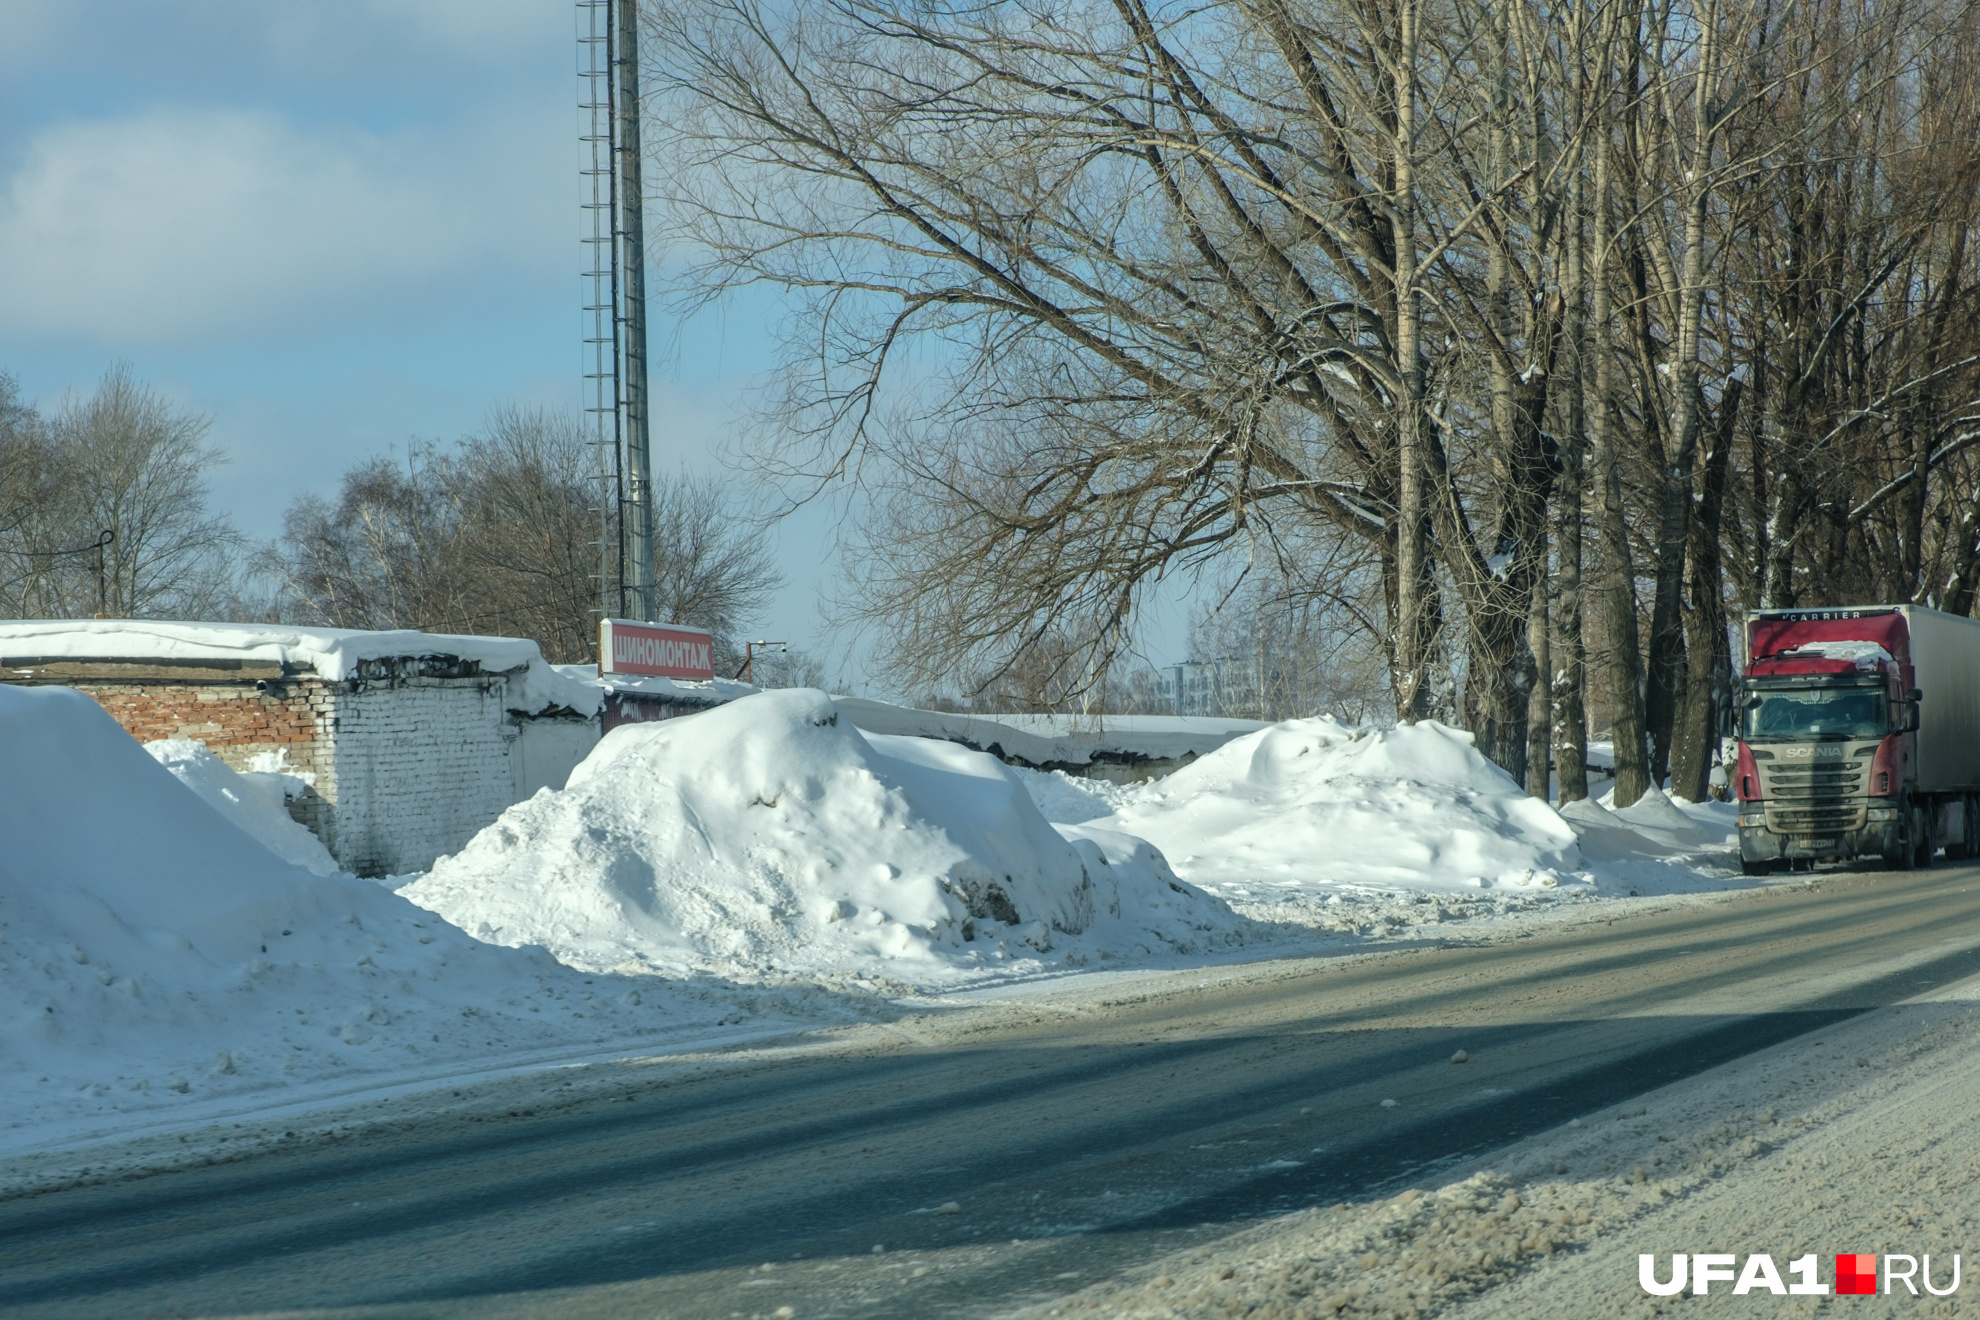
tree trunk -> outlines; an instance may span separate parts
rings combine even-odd
[[[1535,678],[1530,687],[1527,720],[1527,792],[1545,802],[1552,798],[1551,770],[1552,699],[1549,596],[1547,575],[1543,572],[1535,574],[1529,615],[1527,637]],[[1541,553],[1544,568],[1544,541]]]
[[[1425,635],[1430,574],[1427,562],[1425,476],[1422,437],[1423,378],[1420,351],[1421,313],[1417,298],[1414,174],[1415,67],[1418,14],[1414,0],[1406,0],[1398,9],[1398,43],[1394,75],[1395,101],[1392,222],[1395,237],[1394,274],[1396,363],[1403,397],[1397,401],[1398,514],[1397,519],[1397,718],[1406,723],[1426,715],[1429,698],[1427,679],[1429,640]]]
[[[1528,783],[1528,740],[1529,694],[1536,685],[1531,680],[1531,658],[1527,642],[1527,614],[1515,601],[1509,609],[1503,601],[1496,607],[1474,612],[1469,634],[1469,671],[1465,691],[1465,724],[1474,737],[1478,751],[1509,774],[1517,782]]]
[[[1553,696],[1552,750],[1560,804],[1587,798],[1586,738],[1586,672],[1583,627],[1582,571],[1584,520],[1585,375],[1588,328],[1584,274],[1585,219],[1582,171],[1577,167],[1571,177],[1564,249],[1563,297],[1568,319],[1564,345],[1568,352],[1565,435],[1555,501],[1556,582],[1559,599],[1554,614],[1556,644],[1546,673]],[[1578,142],[1587,114],[1582,18],[1576,16],[1571,101]]]
[[[1744,383],[1736,377],[1727,384],[1707,460],[1702,497],[1690,540],[1692,608],[1687,618],[1686,680],[1679,697],[1672,742],[1671,791],[1694,802],[1704,800],[1709,782],[1710,750],[1716,738],[1716,712],[1730,696],[1730,652],[1726,637],[1720,535],[1728,466]]]
[[[1607,71],[1601,71],[1602,87],[1597,93],[1598,121],[1592,140],[1594,159],[1592,309],[1596,338],[1594,398],[1588,412],[1594,485],[1593,520],[1603,555],[1601,586],[1596,593],[1596,608],[1608,641],[1615,774],[1614,801],[1617,806],[1633,805],[1649,786],[1642,707],[1641,663],[1632,559],[1628,538],[1612,408],[1615,367],[1609,265],[1612,244],[1609,188],[1610,122]]]
[[[1703,403],[1699,365],[1703,300],[1705,231],[1710,190],[1711,141],[1713,136],[1715,23],[1708,5],[1694,80],[1692,115],[1693,138],[1689,160],[1673,163],[1683,167],[1683,220],[1681,260],[1678,270],[1676,344],[1670,367],[1673,386],[1670,430],[1673,443],[1664,477],[1650,646],[1646,723],[1651,741],[1651,775],[1661,780],[1670,767],[1676,709],[1687,666],[1682,603],[1686,554],[1690,537],[1699,417]],[[1660,135],[1675,127],[1667,115],[1659,129]]]

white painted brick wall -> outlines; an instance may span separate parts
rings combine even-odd
[[[326,786],[319,777],[318,791],[332,802],[330,848],[343,866],[365,875],[399,874],[427,869],[438,856],[456,851],[516,799],[516,769],[510,764],[516,729],[505,720],[502,680],[413,679],[395,687],[377,683],[360,692],[339,692],[330,701],[327,737],[332,746],[333,783]]]

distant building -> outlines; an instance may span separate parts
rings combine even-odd
[[[1222,713],[1223,707],[1221,700],[1223,661],[1204,663],[1185,661],[1160,670],[1164,695],[1173,714],[1180,716],[1202,716]]]

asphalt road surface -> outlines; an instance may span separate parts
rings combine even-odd
[[[512,1117],[352,1139],[293,1153],[0,1202],[0,1317],[233,1315],[272,1312],[363,1316],[984,1317],[1072,1291],[1167,1251],[1210,1240],[1273,1214],[1434,1179],[1438,1169],[1789,1038],[1980,971],[1980,869],[1945,866],[1928,872],[1823,874],[1813,887],[1778,888],[1513,938],[1344,959],[1304,959],[1137,981],[1128,990],[929,1015],[855,1036],[854,1047],[704,1069],[626,1066],[580,1100],[550,1090]]]

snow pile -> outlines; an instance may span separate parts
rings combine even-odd
[[[1148,839],[1167,855],[1180,874],[1219,893],[1268,886],[1442,887],[1452,890],[1553,885],[1582,864],[1574,833],[1548,805],[1534,799],[1475,750],[1472,735],[1430,721],[1384,730],[1356,729],[1324,717],[1284,722],[1248,736],[1141,790],[1099,824]]]
[[[973,971],[1034,970],[1099,958],[1185,952],[1237,939],[1243,925],[1226,906],[1176,881],[1155,849],[1105,829],[1055,828],[1041,816],[1012,772],[991,757],[943,741],[861,733],[823,693],[801,689],[761,693],[686,719],[619,727],[576,769],[564,791],[539,791],[400,893],[485,940],[505,944],[539,943],[578,968],[713,969],[727,974],[880,972],[899,981],[948,982]]]
[[[1613,808],[1613,789],[1600,802],[1585,800],[1565,804],[1559,812],[1579,833],[1585,857],[1592,862],[1675,857],[1723,850],[1737,845],[1737,805],[1728,803],[1680,804],[1652,785],[1630,808]]]
[[[589,977],[556,964],[545,952],[484,946],[378,885],[344,876],[317,876],[279,859],[151,757],[90,699],[66,688],[0,689],[0,1013],[0,1132],[47,1135],[37,1124],[186,1105],[203,1098],[260,1093],[271,1103],[356,1076],[445,1075],[523,1052],[575,1054],[732,1014],[736,1000],[642,980]]]
[[[301,776],[274,770],[240,773],[227,766],[203,744],[191,739],[171,739],[148,742],[143,748],[210,807],[281,859],[319,876],[336,875],[341,869],[322,841],[288,814],[286,803],[308,786]]]
[[[1144,790],[1144,785],[1121,785],[1102,780],[1074,776],[1058,770],[1047,772],[1019,769],[1016,774],[1046,819],[1054,823],[1075,824],[1093,821],[1113,814]]]
[[[1533,799],[1477,752],[1470,735],[1433,722],[1384,730],[1354,729],[1326,717],[1280,723],[1235,741],[1162,780],[1130,789],[1039,774],[1024,781],[1052,816],[1145,839],[1164,855],[1183,879],[1231,902],[1247,914],[1312,921],[1315,907],[1384,896],[1414,903],[1427,893],[1469,915],[1489,890],[1493,910],[1509,892],[1530,894],[1584,883],[1575,832],[1548,805]]]
[[[1165,854],[1181,877],[1230,902],[1243,914],[1356,934],[1398,934],[1455,920],[1512,915],[1569,898],[1696,892],[1744,883],[1728,875],[1737,808],[1725,803],[1677,803],[1653,789],[1635,805],[1618,811],[1586,800],[1558,811],[1532,797],[1476,751],[1471,735],[1431,722],[1382,730],[1352,729],[1325,718],[1285,722],[1240,740],[1158,782],[1128,787],[1052,773],[1021,772],[1025,786],[1048,818],[1143,837]]]

